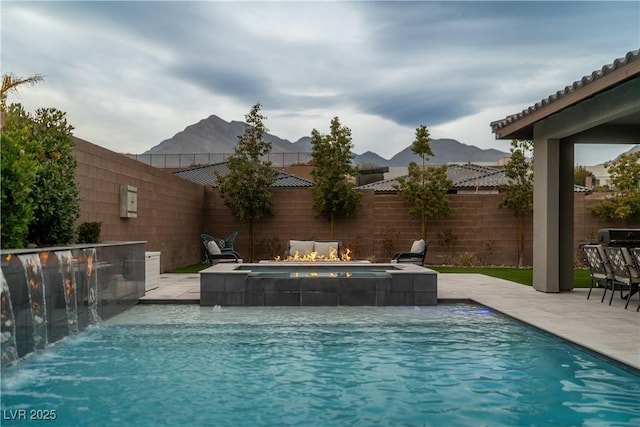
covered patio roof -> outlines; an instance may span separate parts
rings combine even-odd
[[[570,85],[526,109],[490,124],[496,139],[533,139],[535,156],[534,169],[534,246],[533,250],[534,270],[534,289],[546,292],[570,291],[573,287],[573,187],[574,145],[581,143],[599,144],[616,143],[640,144],[640,50],[635,50]]]

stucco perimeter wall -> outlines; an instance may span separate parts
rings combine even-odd
[[[161,272],[203,261],[203,248],[199,235],[204,232],[223,238],[235,230],[240,231],[234,246],[248,262],[249,235],[248,226],[237,223],[215,189],[197,184],[85,141],[77,139],[75,150],[78,166],[77,178],[80,192],[80,215],[77,224],[87,221],[102,221],[101,242],[126,241],[147,241],[146,251],[161,252]],[[456,264],[517,265],[516,248],[516,219],[510,210],[497,208],[501,194],[457,194],[449,196],[454,212],[450,219],[427,222],[427,238],[430,242],[427,259],[429,265]],[[335,238],[343,241],[344,246],[353,250],[355,258],[387,263],[395,252],[408,250],[413,240],[420,238],[420,223],[408,216],[405,204],[396,194],[377,194],[370,190],[363,192],[362,207],[355,218],[336,220]],[[256,259],[269,259],[283,254],[289,239],[321,240],[330,238],[329,221],[315,216],[310,188],[280,188],[273,191],[274,215],[256,221]],[[574,200],[574,238],[576,263],[582,259],[577,247],[580,242],[595,241],[599,228],[640,227],[639,221],[607,222],[594,217],[587,209],[602,195],[587,195],[576,193]],[[120,218],[120,184],[137,187],[138,218]],[[532,265],[532,221],[528,220],[525,238],[524,265]]]
[[[429,221],[427,225],[427,239],[430,243],[426,262],[431,265],[448,264],[517,265],[518,261],[516,252],[517,220],[510,209],[497,207],[502,197],[498,194],[459,194],[448,196],[455,213],[449,219],[437,221]],[[404,202],[395,194],[376,194],[367,190],[363,194],[363,204],[356,218],[337,220],[335,230],[335,238],[343,241],[345,247],[353,250],[355,258],[387,263],[395,252],[408,250],[414,240],[420,238],[420,222],[409,217]],[[255,228],[256,259],[270,259],[283,253],[289,239],[314,240],[330,238],[328,221],[315,217],[310,189],[275,189],[274,194],[274,216],[257,220]],[[247,258],[249,241],[248,226],[239,224],[233,219],[216,189],[208,188],[206,192],[208,219],[205,231],[215,236],[225,237],[235,230],[240,231],[234,245],[243,257]],[[582,258],[578,248],[579,243],[596,239],[597,229],[608,227],[628,227],[634,224],[600,221],[587,210],[587,204],[593,204],[596,200],[587,200],[583,194],[576,194],[574,223],[575,259],[578,264]],[[532,219],[526,220],[524,265],[532,265]]]
[[[164,171],[82,140],[76,138],[75,153],[78,163],[77,177],[80,199],[80,214],[77,224],[87,221],[102,221],[101,234],[101,242],[118,241],[148,241],[145,250],[161,252],[159,268],[163,271],[203,261],[199,234],[203,232],[204,223],[204,187]],[[137,187],[137,218],[120,218],[120,184]]]

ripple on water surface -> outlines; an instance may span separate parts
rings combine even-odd
[[[485,308],[467,304],[431,307],[221,308],[190,306],[138,306],[75,337],[69,338],[2,372],[2,410],[36,409],[55,410],[59,423],[73,425],[174,425],[259,426],[284,425],[310,426],[433,425],[471,426],[486,425],[639,425],[640,417],[636,396],[640,395],[640,376]]]

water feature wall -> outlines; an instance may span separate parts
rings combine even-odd
[[[108,319],[136,304],[145,292],[145,242],[116,243],[65,247],[2,251],[0,281],[2,285],[1,302],[1,323],[2,365],[12,362],[30,353],[44,348],[49,344],[79,332],[103,319]]]

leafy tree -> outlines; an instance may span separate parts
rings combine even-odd
[[[589,208],[594,215],[607,220],[613,220],[618,219],[626,221],[633,217],[640,216],[640,151],[633,153],[620,155],[616,160],[606,164],[611,180],[611,185],[614,191],[613,197],[602,200],[596,205]]]
[[[43,80],[43,76],[39,74],[25,78],[19,77],[12,73],[4,73],[2,80],[2,86],[0,90],[0,111],[6,111],[6,102],[8,94],[17,91],[18,86],[25,85],[32,85],[39,82]]]
[[[574,183],[575,185],[584,186],[586,185],[586,178],[590,176],[593,177],[593,174],[587,170],[585,166],[580,165],[576,165],[574,169]]]
[[[34,204],[32,191],[39,165],[35,158],[36,148],[29,136],[31,132],[32,122],[19,104],[13,104],[6,116],[6,125],[1,132],[1,169],[0,173],[1,185],[1,200],[0,207],[2,218],[0,226],[1,230],[1,242],[2,248],[22,248],[26,246],[29,226],[33,218]]]
[[[526,223],[527,219],[530,218],[533,212],[533,162],[528,161],[526,155],[533,150],[533,142],[530,140],[512,140],[511,145],[511,160],[504,166],[506,177],[510,180],[508,184],[502,186],[501,191],[505,196],[498,205],[500,208],[505,207],[512,209],[515,216],[518,220],[517,233],[517,252],[518,266],[522,267],[524,254]]]
[[[398,177],[398,183],[394,187],[408,206],[408,212],[410,217],[421,220],[421,238],[426,240],[426,220],[434,220],[448,217],[452,212],[447,195],[452,183],[447,177],[447,169],[445,165],[437,167],[425,165],[434,154],[430,146],[431,137],[428,128],[424,125],[420,125],[416,130],[416,139],[412,142],[411,151],[422,158],[422,166],[412,161],[408,167],[408,177]]]
[[[260,114],[261,104],[257,103],[251,108],[250,113],[245,116],[248,126],[242,135],[238,136],[238,141],[233,155],[228,158],[227,163],[230,172],[224,176],[217,173],[215,175],[221,195],[225,204],[240,223],[249,223],[249,252],[250,262],[254,261],[254,221],[272,212],[272,194],[270,189],[277,176],[278,172],[271,167],[271,162],[261,160],[271,152],[271,143],[264,141],[263,137],[267,130],[263,123],[266,117]]]
[[[28,241],[43,246],[70,243],[75,233],[74,223],[78,216],[79,209],[78,192],[75,180],[77,162],[73,153],[74,144],[71,126],[66,123],[65,113],[52,108],[37,110],[35,116],[26,113],[21,106],[15,104],[10,107],[2,130],[3,138],[3,246],[13,241],[13,236],[5,243],[4,238],[6,234],[4,226],[6,212],[14,209],[30,217],[27,237]],[[17,165],[19,177],[10,172],[4,177],[5,152],[4,147],[5,139],[13,144],[19,145],[21,162]],[[21,201],[21,206],[10,207],[9,202],[17,200]],[[21,227],[17,227],[18,234],[15,239],[23,239]],[[22,184],[13,181],[25,179]]]
[[[37,110],[33,122],[33,130],[32,137],[39,147],[35,157],[40,166],[33,189],[36,204],[34,212],[34,219],[30,225],[29,240],[39,245],[69,244],[73,239],[75,234],[75,222],[79,214],[78,190],[76,184],[77,161],[74,155],[73,150],[75,145],[72,133],[73,127],[66,122],[65,113],[53,108],[42,108]]]
[[[345,126],[341,126],[338,117],[334,117],[331,122],[329,135],[324,135],[315,129],[312,130],[311,142],[312,146],[312,158],[314,167],[311,173],[315,183],[312,189],[313,197],[313,205],[318,214],[330,221],[330,238],[334,239],[334,229],[335,219],[339,217],[351,217],[355,215],[361,203],[361,194],[355,190],[354,180],[357,175],[357,168],[352,163],[352,153],[351,130]]]

